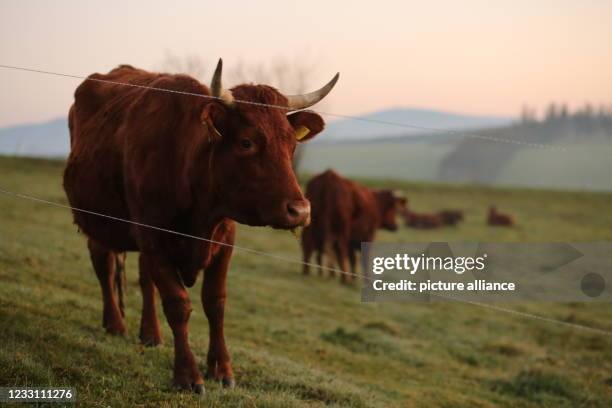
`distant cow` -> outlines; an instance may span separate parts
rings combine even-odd
[[[411,211],[406,211],[404,214],[405,225],[413,228],[420,229],[432,229],[441,227],[443,224],[442,218],[437,214],[420,213],[416,213]]]
[[[458,222],[463,220],[464,216],[463,211],[459,210],[449,210],[447,209],[439,211],[437,215],[438,215],[444,225],[456,225]]]
[[[490,206],[487,221],[488,225],[495,226],[514,226],[514,220],[512,216],[498,212],[495,206]]]
[[[304,263],[309,263],[313,252],[317,253],[317,262],[321,267],[323,254],[330,259],[334,259],[343,272],[340,278],[343,283],[348,281],[347,276],[350,267],[352,274],[356,277],[356,252],[361,250],[361,242],[373,242],[376,230],[381,228],[391,231],[397,230],[396,217],[397,213],[406,203],[405,199],[388,190],[372,190],[344,178],[330,169],[308,181],[306,196],[311,201],[312,215],[311,224],[305,228],[302,234],[302,246]],[[303,274],[309,274],[309,265],[304,264]],[[334,266],[332,261],[328,266]]]
[[[188,341],[188,320],[192,309],[187,290],[203,270],[202,304],[209,323],[210,339],[207,360],[207,375],[231,387],[234,383],[234,377],[223,333],[226,279],[235,233],[235,221],[245,224],[288,229],[308,224],[311,208],[301,191],[291,165],[296,144],[312,138],[324,128],[324,121],[317,113],[301,110],[320,101],[335,85],[337,76],[319,91],[303,95],[286,96],[270,86],[247,84],[224,90],[221,81],[221,59],[215,71],[210,89],[189,76],[151,73],[124,65],[104,74],[93,74],[77,88],[69,116],[71,151],[64,174],[64,187],[71,206],[85,211],[73,210],[74,221],[87,236],[90,255],[103,294],[103,325],[110,334],[122,334],[126,332],[120,297],[121,280],[117,279],[125,251],[139,251],[140,283],[144,299],[139,337],[144,344],[155,345],[161,342],[159,323],[156,316],[155,289],[160,293],[165,314],[174,336],[174,383],[180,387],[203,393],[203,379]],[[180,236],[163,230],[177,231]]]

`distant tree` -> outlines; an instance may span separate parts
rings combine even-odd
[[[605,104],[601,104],[598,109],[598,116],[602,118],[611,118],[612,116],[612,107]]]
[[[593,117],[594,112],[594,108],[589,102],[585,103],[583,107],[579,108],[576,112],[577,116],[585,118],[589,118]]]
[[[554,102],[549,104],[548,108],[546,110],[545,117],[545,121],[550,122],[551,122],[558,119],[559,118],[559,114],[557,106]]]
[[[182,58],[168,52],[167,51],[163,60],[161,69],[173,73],[181,73],[190,75],[201,81],[204,81],[204,77],[209,74],[212,75],[212,71],[208,72],[209,64],[205,62],[199,57],[195,55],[188,55]]]
[[[520,122],[525,124],[537,122],[537,119],[536,115],[535,110],[531,108],[527,105],[523,105],[521,109],[520,118]]]

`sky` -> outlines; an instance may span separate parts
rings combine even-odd
[[[11,65],[85,76],[94,72],[104,72],[124,62],[149,70],[161,69],[165,56],[195,56],[212,65],[221,56],[226,67],[236,64],[262,64],[280,57],[316,65],[307,81],[314,88],[322,85],[339,70],[341,78],[325,105],[326,110],[341,114],[355,115],[393,107],[422,107],[462,113],[516,116],[523,104],[542,110],[551,100],[577,106],[586,102],[612,104],[612,1],[594,0],[557,0],[369,1],[214,1],[63,1],[1,0],[0,5],[0,65]],[[79,80],[0,69],[0,126],[47,120],[66,115]]]

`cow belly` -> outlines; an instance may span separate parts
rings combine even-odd
[[[100,159],[84,157],[76,158],[70,155],[64,174],[64,186],[70,205],[74,208],[93,212],[101,215],[73,210],[74,221],[82,232],[102,245],[117,251],[137,250],[137,245],[131,234],[131,224],[107,217],[111,217],[126,220],[130,219],[123,190],[121,167],[117,160],[107,156]]]

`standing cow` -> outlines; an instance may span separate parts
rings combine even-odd
[[[396,217],[397,213],[406,203],[406,199],[396,196],[391,190],[372,190],[344,178],[330,169],[308,181],[306,195],[312,205],[312,222],[302,232],[302,245],[304,264],[303,274],[309,274],[309,264],[312,253],[316,252],[317,262],[321,267],[323,253],[330,259],[336,259],[338,265],[343,272],[340,278],[346,284],[349,265],[354,278],[356,274],[356,252],[361,250],[361,242],[370,242],[374,240],[376,230],[381,228],[392,231],[397,230]],[[318,273],[323,273],[320,267]]]
[[[174,335],[174,384],[202,394],[203,380],[188,342],[188,320],[192,309],[186,288],[193,286],[203,269],[202,303],[209,323],[210,339],[207,361],[207,375],[232,387],[234,378],[223,333],[223,323],[226,294],[226,277],[235,235],[235,221],[249,225],[288,229],[308,224],[310,216],[310,205],[301,192],[291,165],[296,144],[312,138],[324,128],[324,121],[317,113],[302,110],[323,99],[335,85],[338,75],[320,90],[304,95],[286,96],[267,85],[241,85],[225,91],[221,83],[222,63],[220,59],[215,71],[210,89],[189,76],[151,73],[123,65],[106,74],[93,74],[77,88],[69,116],[71,151],[64,174],[64,187],[71,206],[132,221],[128,223],[73,210],[74,221],[88,238],[89,253],[104,296],[103,325],[110,334],[126,333],[118,292],[118,267],[125,251],[140,251],[139,270],[143,301],[140,338],[144,344],[159,345],[161,338],[155,303],[155,289],[160,293],[164,312]],[[204,238],[199,240],[146,227],[144,224]]]

